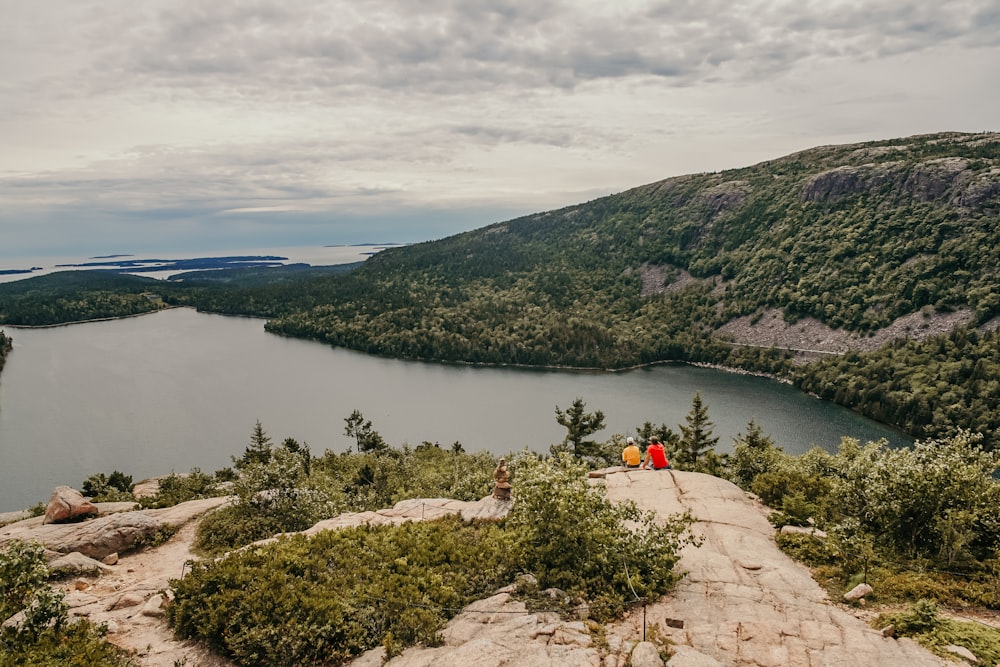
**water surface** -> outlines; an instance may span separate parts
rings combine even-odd
[[[358,408],[391,445],[461,442],[467,451],[488,450],[500,455],[525,448],[545,452],[566,433],[555,421],[554,407],[567,408],[577,396],[606,414],[607,428],[597,438],[628,432],[646,421],[678,427],[689,410],[694,392],[700,392],[724,452],[752,418],[788,452],[801,453],[815,444],[833,450],[843,434],[867,440],[885,437],[900,445],[910,441],[900,433],[772,380],[683,365],[662,365],[616,373],[555,371],[414,362],[382,358],[264,332],[264,320],[203,314],[190,309],[175,309],[141,317],[42,329],[6,328],[15,345],[0,379],[0,511],[18,509],[47,499],[54,485],[67,484],[78,488],[90,473],[120,470],[136,479],[199,467],[208,473],[231,463],[231,456],[242,454],[258,418],[276,444],[288,436],[309,444],[313,452],[345,451],[352,442],[344,433],[345,418]]]

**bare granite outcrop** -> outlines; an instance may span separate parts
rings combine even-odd
[[[726,480],[690,472],[610,469],[598,473],[591,483],[604,485],[611,500],[630,500],[662,517],[689,510],[696,519],[693,530],[705,538],[703,546],[684,550],[678,568],[686,573],[674,592],[594,634],[586,621],[562,618],[552,612],[531,611],[512,597],[513,585],[467,607],[442,630],[442,646],[412,647],[386,662],[383,648],[370,651],[351,662],[352,667],[565,667],[660,667],[666,646],[642,641],[655,636],[668,638],[672,655],[664,664],[674,667],[714,667],[718,665],[756,667],[786,666],[821,667],[895,665],[934,667],[948,664],[909,640],[886,637],[853,615],[848,607],[830,601],[805,568],[778,551],[763,507]],[[182,577],[188,562],[197,558],[190,550],[199,516],[227,499],[209,499],[145,513],[180,530],[160,546],[121,554],[113,565],[103,565],[98,576],[79,577],[65,582],[71,613],[108,626],[108,640],[134,652],[136,664],[150,667],[196,664],[206,667],[228,667],[232,664],[197,643],[174,638],[163,616],[170,579]],[[470,504],[447,499],[413,499],[376,512],[346,514],[320,523],[308,531],[313,533],[363,523],[393,523],[434,518],[457,512],[468,518],[500,518],[510,507],[509,502],[488,498]],[[0,538],[42,539],[50,528],[36,518],[6,526]],[[631,563],[640,573],[644,564]]]

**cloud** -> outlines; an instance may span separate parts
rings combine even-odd
[[[6,142],[0,157],[0,230],[27,229],[18,219],[55,229],[68,217],[124,235],[130,224],[196,235],[268,222],[307,229],[328,221],[446,220],[460,224],[448,211],[470,211],[469,227],[496,212],[514,213],[560,206],[679,173],[737,166],[817,144],[949,129],[984,130],[998,101],[992,85],[1000,75],[1000,8],[994,0],[962,0],[937,4],[906,0],[564,0],[425,0],[299,0],[291,4],[257,0],[56,0],[34,3],[0,0],[0,134]]]
[[[1000,41],[998,9],[992,0],[970,0],[937,4],[906,0],[863,2],[786,0],[782,1],[624,3],[507,1],[480,3],[439,0],[417,3],[388,0],[289,3],[177,0],[169,2],[79,4],[91,11],[76,10],[71,18],[83,26],[43,30],[52,38],[68,30],[82,62],[64,73],[60,86],[67,94],[104,94],[119,89],[159,96],[196,97],[269,104],[334,101],[342,95],[411,93],[464,96],[498,90],[572,89],[593,81],[641,76],[657,77],[670,85],[688,85],[707,78],[761,77],[788,70],[805,61],[856,57],[871,58],[927,49],[950,41],[970,46],[996,46]]]

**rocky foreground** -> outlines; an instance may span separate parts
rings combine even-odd
[[[443,630],[443,646],[412,648],[387,662],[381,648],[353,660],[352,667],[465,667],[582,667],[643,667],[664,664],[659,645],[642,641],[644,636],[667,639],[673,653],[666,664],[675,667],[746,666],[750,667],[896,665],[937,667],[946,663],[909,640],[886,638],[839,605],[831,603],[807,570],[777,550],[765,509],[727,481],[705,475],[675,471],[626,471],[612,469],[594,483],[604,484],[611,499],[630,499],[662,516],[690,510],[697,520],[693,531],[705,537],[702,546],[685,550],[678,567],[687,573],[672,594],[606,628],[603,637],[594,637],[583,621],[562,620],[553,613],[531,613],[506,590],[469,606]],[[135,652],[138,662],[149,667],[169,667],[179,664],[225,667],[230,664],[195,644],[174,640],[163,618],[162,607],[169,580],[183,575],[198,517],[222,500],[188,502],[168,510],[123,513],[113,525],[147,524],[147,517],[179,530],[165,544],[110,558],[90,575],[78,575],[66,584],[73,613],[110,626],[109,639]],[[310,532],[369,522],[392,522],[427,519],[453,512],[470,516],[497,516],[504,509],[489,499],[475,503],[435,499],[406,501],[390,509],[343,516],[315,526]],[[79,547],[69,533],[86,530],[87,523],[43,526],[37,518],[0,527],[0,543],[12,539],[36,539],[59,551]],[[639,573],[643,563],[628,563]]]

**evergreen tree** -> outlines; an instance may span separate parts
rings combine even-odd
[[[305,476],[311,475],[311,451],[308,443],[300,443],[295,439],[291,437],[287,437],[282,443],[282,447],[293,454],[298,454],[302,459]]]
[[[345,435],[355,438],[358,453],[363,452],[381,451],[387,449],[388,445],[379,433],[373,429],[371,420],[366,420],[361,412],[356,409],[345,420],[346,425],[345,430]]]
[[[651,437],[655,436],[659,438],[664,447],[665,453],[668,459],[672,461],[676,457],[676,453],[680,445],[680,437],[668,426],[662,423],[656,427],[652,422],[646,421],[641,428],[635,428],[638,443],[640,443],[640,447],[644,450]]]
[[[585,403],[582,398],[577,397],[564,413],[557,405],[555,409],[557,422],[567,428],[567,434],[561,444],[552,446],[551,450],[553,454],[563,451],[571,451],[576,457],[585,457],[596,456],[599,452],[599,446],[595,441],[584,439],[605,427],[604,416],[603,412],[599,410],[592,413],[585,412]]]
[[[751,418],[747,425],[746,433],[738,434],[734,440],[734,448],[733,453],[729,460],[729,478],[742,488],[749,490],[757,476],[777,469],[782,459],[782,450],[775,445],[771,437],[763,433],[761,427]]]
[[[263,428],[258,418],[252,432],[249,445],[245,449],[244,455],[239,459],[234,459],[234,464],[237,469],[242,470],[251,464],[267,464],[271,457],[271,439]]]
[[[686,415],[685,424],[679,425],[682,434],[679,447],[675,456],[677,464],[681,469],[710,471],[709,469],[717,467],[720,462],[715,460],[719,458],[712,451],[720,438],[713,436],[713,423],[709,421],[707,407],[703,404],[699,391],[693,397],[691,411]]]

